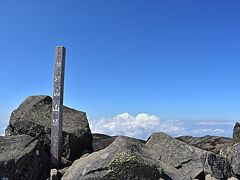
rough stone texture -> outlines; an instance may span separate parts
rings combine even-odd
[[[231,168],[228,162],[224,158],[220,157],[213,153],[191,146],[168,135],[164,133],[154,133],[149,139],[145,145],[151,149],[150,152],[155,159],[159,159],[164,162],[186,174],[190,175],[193,178],[204,178],[205,175],[210,174],[214,177],[220,179],[225,179],[231,176]]]
[[[104,149],[85,156],[74,162],[72,166],[71,165],[63,176],[63,180],[76,179],[154,179],[188,180],[193,179],[203,179],[207,178],[216,179],[226,179],[232,176],[231,172],[232,170],[230,165],[226,159],[217,155],[214,153],[194,147],[171,137],[164,133],[154,133],[149,139],[146,145],[138,140],[136,139],[124,137],[117,137],[113,143],[112,143]]]
[[[192,179],[189,175],[185,174],[179,170],[161,161],[159,161],[159,165],[161,166],[162,174],[162,178],[165,180],[192,180]]]
[[[201,137],[183,136],[178,137],[175,139],[177,139],[184,142],[188,144],[199,148],[204,150],[213,152],[217,154],[219,154],[220,150],[224,148],[232,145],[233,144],[233,140],[230,138],[224,137],[212,136],[206,135],[208,136]]]
[[[61,179],[69,167],[64,167],[66,168],[60,169],[58,171],[60,175],[60,177]]]
[[[61,157],[61,167],[62,165],[61,169],[62,168],[68,167],[72,165],[72,162],[68,160],[64,157]]]
[[[104,149],[93,153],[87,156],[82,157],[74,162],[72,166],[68,168],[62,179],[64,180],[79,179],[85,180],[88,179],[94,180],[101,179],[105,180],[112,179],[120,179],[135,180],[139,179],[148,180],[159,180],[160,178],[172,180],[191,180],[190,176],[186,175],[175,168],[168,165],[164,163],[157,159],[153,159],[149,153],[148,154],[149,149],[140,141],[136,139],[120,136],[119,135],[114,142]]]
[[[226,148],[221,150],[220,153],[220,155],[227,159],[230,163],[232,167],[233,172],[239,179],[240,177],[240,143],[239,143],[237,144],[236,144],[232,146],[226,147]]]
[[[239,180],[237,178],[233,177],[232,177],[227,180]]]
[[[12,135],[27,134],[38,139],[44,146],[44,147],[49,154],[50,150],[50,133],[51,127],[52,105],[52,98],[48,96],[30,96],[11,114],[10,121],[9,125],[5,132],[6,136]],[[75,110],[64,106],[63,115],[63,156],[72,161],[80,157],[84,149],[92,150],[92,137],[88,122],[87,120],[86,113]]]
[[[161,174],[160,173],[157,166],[155,165],[154,160],[147,156],[141,149],[142,146],[140,142],[137,140],[125,137],[118,137],[111,145],[104,149],[100,151],[95,152],[74,162],[72,166],[67,170],[62,179],[65,180],[80,179],[84,180],[89,179],[101,179],[105,180],[112,179],[153,179],[151,180],[159,179]]]
[[[213,177],[209,174],[207,176],[206,174],[205,180],[217,180],[217,179]]]
[[[20,135],[18,136],[0,137],[0,179],[8,178],[9,180],[13,180],[17,179],[22,180],[32,180],[47,179],[49,172],[49,158],[37,140],[27,135]]]
[[[239,143],[240,141],[240,123],[236,122],[233,130],[233,141],[237,143]]]

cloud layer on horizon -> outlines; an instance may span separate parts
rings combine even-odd
[[[0,114],[0,136],[4,136],[5,132],[5,127],[6,129],[7,123],[9,121],[6,120],[7,118],[1,111]]]
[[[161,120],[158,116],[145,113],[140,113],[135,116],[128,113],[123,113],[117,115],[113,117],[105,117],[98,119],[91,119],[90,117],[89,124],[90,122],[90,127],[93,133],[101,133],[109,135],[123,135],[142,139],[146,139],[154,132],[158,132],[162,131],[167,133],[173,136],[188,135],[197,136],[212,135],[232,137],[232,133],[233,127],[235,123],[234,121],[223,121],[219,120],[203,121],[176,120]]]

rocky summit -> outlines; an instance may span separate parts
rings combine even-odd
[[[188,144],[205,150],[215,152],[213,153],[219,154],[220,150],[225,148],[226,147],[230,146],[234,144],[233,140],[230,138],[225,137],[211,136],[207,135],[203,137],[181,136],[176,138],[177,139],[184,142]]]
[[[48,96],[30,96],[14,111],[13,111],[11,115],[9,124],[5,132],[5,135],[8,136],[26,134],[31,136],[39,140],[43,145],[49,155],[50,149],[50,136],[51,126],[52,104],[52,98]],[[92,136],[87,119],[85,112],[78,111],[64,106],[63,111],[63,156],[70,160],[73,160],[80,157],[85,151],[92,151]]]
[[[144,149],[144,145],[141,144],[138,140],[126,137],[121,137],[116,138],[112,144],[106,148],[100,151],[95,152],[74,162],[72,166],[68,169],[62,179],[68,180],[73,179],[135,179],[159,179],[161,176],[160,170],[158,170],[159,167],[155,161],[155,160],[150,157]]]
[[[86,113],[73,109],[64,106],[63,113],[63,155],[61,159],[63,165],[58,169],[51,169],[49,156],[52,106],[52,99],[48,96],[29,96],[11,115],[9,124],[5,132],[6,136],[0,137],[0,180],[7,180],[69,180],[133,180],[215,180],[240,179],[240,165],[239,158],[240,154],[239,133],[239,124],[236,122],[233,135],[233,139],[224,137],[210,136],[199,137],[185,136],[174,138],[163,132],[157,132],[152,134],[146,141],[124,136],[110,136],[102,134],[91,133],[87,118]]]
[[[228,161],[222,157],[219,156],[211,152],[207,151],[191,146],[172,137],[164,133],[154,133],[149,139],[146,145],[150,149],[149,151],[155,158],[160,160],[179,170],[185,174],[187,174],[193,178],[202,179],[208,174],[215,178],[220,179],[226,179],[231,177],[231,167]]]

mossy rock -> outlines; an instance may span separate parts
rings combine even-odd
[[[114,179],[127,179],[131,180],[135,179],[152,180],[159,180],[161,176],[161,169],[155,161],[148,156],[147,152],[144,151],[144,145],[138,140],[131,138],[120,136],[114,141],[111,145],[104,149],[93,153],[74,162],[73,164],[67,171],[63,177],[64,180],[77,179],[101,179],[105,180]]]

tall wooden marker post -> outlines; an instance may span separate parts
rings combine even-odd
[[[55,52],[55,56],[54,77],[54,88],[53,92],[52,111],[51,134],[51,166],[54,168],[58,168],[61,166],[62,146],[62,131],[63,111],[63,101],[64,81],[65,61],[66,50],[64,46],[57,46]]]

